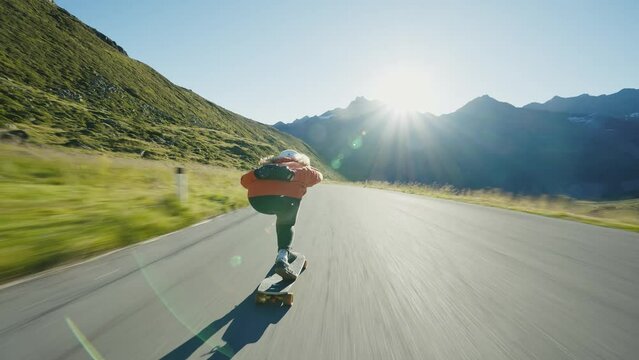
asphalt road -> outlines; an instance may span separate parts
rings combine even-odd
[[[146,243],[0,290],[0,359],[228,359],[392,359],[639,359],[639,234],[484,207],[377,190],[324,184],[310,190],[302,205],[296,228],[295,248],[308,256],[309,266],[295,285],[295,303],[291,308],[253,304],[253,291],[272,265],[276,252],[273,218],[244,209]]]

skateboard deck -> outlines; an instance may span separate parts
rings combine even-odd
[[[256,291],[256,296],[255,300],[257,304],[263,304],[269,302],[275,303],[277,302],[281,302],[288,306],[293,304],[293,295],[291,289],[296,280],[285,280],[279,275],[274,272],[274,266],[261,283]],[[305,270],[307,266],[307,261],[304,255],[300,255],[291,263],[289,265],[294,273],[299,276],[303,270]]]

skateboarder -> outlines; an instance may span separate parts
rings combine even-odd
[[[297,256],[294,252],[290,251],[293,238],[293,230],[301,200],[308,188],[322,181],[323,175],[317,170],[310,166],[309,157],[293,150],[284,150],[279,155],[266,158],[261,160],[259,168],[249,171],[241,177],[241,183],[248,191],[249,202],[254,209],[262,214],[277,215],[276,228],[278,248],[278,252],[275,262],[275,271],[283,278],[289,280],[295,280],[296,276],[289,266],[289,262],[293,262]]]

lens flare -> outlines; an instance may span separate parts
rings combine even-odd
[[[363,143],[363,139],[361,136],[357,136],[351,143],[351,148],[355,150],[356,150],[362,147]]]
[[[169,313],[189,331],[195,336],[196,336],[205,344],[214,349],[219,348],[223,348],[226,344],[220,339],[212,338],[208,338],[196,330],[195,326],[191,325],[181,317],[159,290],[159,288],[150,275],[142,259],[138,253],[134,251],[132,254],[137,264],[139,270],[149,286],[153,291],[160,302],[162,303]],[[213,333],[217,333],[221,328],[219,329],[214,329]]]
[[[85,350],[93,360],[105,360],[97,350],[80,330],[74,322],[68,317],[65,318],[67,324],[71,330]]]
[[[230,258],[229,263],[231,267],[237,267],[241,265],[243,260],[241,256],[237,255]]]

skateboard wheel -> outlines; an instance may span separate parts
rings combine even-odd
[[[288,306],[292,306],[293,302],[293,294],[288,294],[284,296],[283,303]]]

